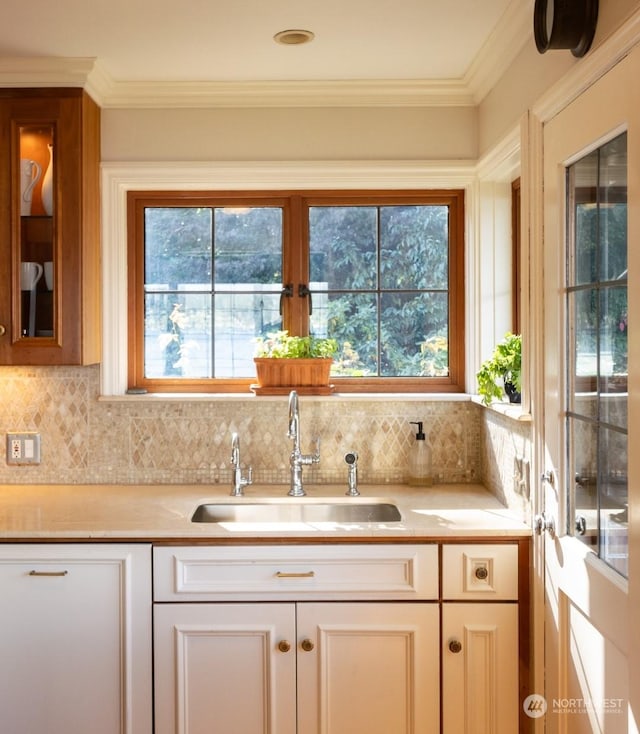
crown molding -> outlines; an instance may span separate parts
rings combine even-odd
[[[97,61],[93,58],[78,57],[74,58],[60,57],[0,57],[0,87],[10,88],[27,87],[85,87],[88,79]]]
[[[82,87],[104,108],[178,108],[333,107],[449,107],[477,105],[498,80],[532,34],[532,0],[512,2],[462,79],[429,80],[394,79],[390,80],[246,81],[130,81],[113,79],[97,58],[35,57],[0,57],[0,86],[7,87],[67,86]]]
[[[420,80],[337,80],[331,81],[191,82],[112,82],[109,88],[96,89],[102,96],[104,108],[191,108],[224,107],[229,108],[282,107],[418,107],[445,106],[474,106],[473,96],[463,82],[455,80],[434,81]]]

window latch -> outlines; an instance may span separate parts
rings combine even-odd
[[[285,297],[290,298],[293,296],[293,284],[284,284],[281,290],[279,304],[279,313],[281,317],[283,314],[283,300]]]
[[[299,284],[298,289],[298,296],[302,298],[307,297],[309,298],[308,305],[308,311],[309,315],[312,315],[312,294],[309,288],[306,284]]]

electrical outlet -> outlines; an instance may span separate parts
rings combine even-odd
[[[22,433],[12,432],[6,434],[6,458],[7,464],[18,465],[33,464],[40,464],[40,451],[41,447],[40,434],[36,432],[24,432]]]

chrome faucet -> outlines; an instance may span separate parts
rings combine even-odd
[[[231,464],[233,467],[233,486],[231,492],[231,496],[242,496],[244,492],[244,487],[251,484],[253,480],[252,467],[248,466],[248,473],[246,477],[242,476],[241,460],[240,455],[240,443],[238,433],[234,432],[232,435]]]
[[[348,496],[359,496],[360,494],[357,485],[357,471],[358,453],[355,451],[351,451],[345,454],[344,459],[348,467],[348,488],[346,494]]]
[[[306,496],[302,482],[302,466],[320,463],[320,440],[318,436],[316,439],[316,449],[314,454],[302,454],[300,447],[300,420],[298,398],[298,393],[294,390],[290,392],[289,399],[288,438],[293,439],[293,447],[290,456],[290,465],[291,475],[289,495],[296,497]]]

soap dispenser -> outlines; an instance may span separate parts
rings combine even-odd
[[[411,447],[408,464],[408,484],[414,486],[431,486],[433,483],[431,450],[426,440],[422,421],[411,422],[411,424],[417,426],[415,441]]]

